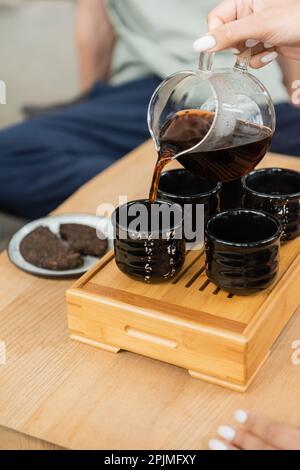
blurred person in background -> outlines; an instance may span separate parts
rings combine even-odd
[[[55,208],[83,184],[140,144],[149,137],[146,118],[148,104],[152,94],[163,78],[179,70],[196,68],[199,57],[192,47],[194,40],[207,31],[206,17],[210,10],[219,3],[215,0],[154,0],[149,1],[131,0],[79,0],[76,28],[76,34],[82,89],[82,96],[73,103],[55,108],[39,116],[41,110],[31,110],[37,116],[23,123],[0,131],[0,210],[26,218],[32,219],[43,216]],[[286,133],[291,113],[299,119],[298,109],[294,110],[290,104],[287,90],[294,77],[292,63],[284,62],[285,83],[278,63],[274,61],[256,74],[269,90],[277,108],[278,128],[272,150],[300,155],[299,134],[292,127],[287,140]],[[232,53],[222,52],[217,56],[216,66],[228,67],[234,64],[235,58]]]

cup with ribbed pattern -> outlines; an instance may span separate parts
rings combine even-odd
[[[279,221],[271,215],[259,211],[240,209],[221,213],[210,219],[207,225],[205,237],[206,257],[206,270],[208,278],[218,286],[232,294],[241,295],[250,295],[270,287],[276,280],[279,268],[281,227]]]
[[[243,201],[243,207],[264,211],[278,218],[283,228],[282,237],[282,242],[295,239],[300,235],[300,172],[279,168],[267,168],[253,171],[242,179],[242,185],[244,194]]]
[[[153,283],[170,280],[179,272],[184,263],[186,250],[183,226],[183,217],[182,210],[179,205],[161,201],[152,204],[147,200],[140,200],[131,202],[117,208],[112,217],[112,222],[114,229],[114,238],[115,260],[118,267],[124,274],[144,282]]]

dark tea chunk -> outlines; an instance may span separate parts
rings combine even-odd
[[[54,271],[75,269],[83,266],[83,260],[80,254],[65,246],[59,238],[46,227],[41,226],[34,230],[23,239],[20,246],[20,251],[24,259],[35,266],[46,269],[54,270]]]
[[[70,247],[74,250],[79,252],[84,255],[88,255],[98,257],[102,257],[106,253],[108,248],[108,244],[107,239],[103,238],[103,239],[98,238],[97,233],[95,228],[89,226],[78,224],[62,224],[60,227],[60,234],[63,239],[67,241]]]

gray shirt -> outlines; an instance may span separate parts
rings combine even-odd
[[[210,10],[219,3],[219,0],[106,0],[108,12],[117,35],[117,40],[114,52],[111,74],[111,82],[117,84],[153,74],[163,78],[179,70],[196,69],[199,57],[192,47],[194,40],[207,32],[206,17]],[[287,91],[283,84],[281,71],[277,61],[258,71],[250,71],[255,75],[265,84],[275,102],[285,102],[289,100]],[[216,67],[226,67],[233,66],[235,59],[232,53],[223,52],[216,55]]]

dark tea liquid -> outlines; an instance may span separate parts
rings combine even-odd
[[[269,149],[273,134],[270,128],[241,121],[237,121],[236,127],[231,135],[219,139],[216,143],[218,150],[204,151],[196,151],[178,158],[179,162],[187,169],[193,173],[213,181],[227,182],[235,180],[248,173],[259,163]],[[150,202],[155,202],[161,173],[166,165],[170,161],[179,153],[195,146],[201,142],[211,128],[215,115],[211,112],[199,110],[186,110],[178,113],[165,123],[161,131],[159,141],[161,146],[150,192]]]

